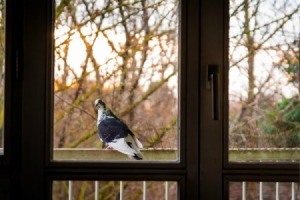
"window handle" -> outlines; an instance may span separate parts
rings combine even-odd
[[[212,97],[211,96],[212,104],[212,119],[215,120],[219,120],[219,83],[219,72],[218,65],[208,65],[207,70],[208,74],[207,79],[207,88],[212,90],[211,91]]]

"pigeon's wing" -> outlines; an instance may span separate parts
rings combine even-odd
[[[126,154],[131,157],[138,160],[142,160],[143,158],[143,156],[140,151],[133,137],[134,136],[128,135],[127,137],[123,138],[116,139],[109,143],[108,144],[109,146],[122,153]]]
[[[139,140],[137,139],[124,122],[115,118],[108,118],[104,120],[98,125],[98,132],[100,139],[101,139],[107,144],[113,148],[136,159],[142,159],[142,155],[138,149],[143,147],[143,146]]]
[[[101,140],[106,143],[112,142],[114,140],[119,138],[123,138],[127,136],[128,134],[132,134],[126,124],[119,120],[114,118],[109,118],[105,119],[98,124],[98,134]]]

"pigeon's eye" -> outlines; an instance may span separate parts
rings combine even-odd
[[[96,103],[98,104],[95,104],[95,108],[98,109],[100,108],[100,103]]]

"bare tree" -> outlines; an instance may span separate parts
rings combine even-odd
[[[296,1],[285,0],[281,1],[263,0],[244,1],[231,1],[230,16],[231,23],[230,30],[230,78],[231,82],[230,95],[230,146],[235,147],[265,147],[270,146],[270,135],[266,135],[259,125],[265,117],[268,110],[272,109],[286,94],[283,87],[289,84],[288,79],[285,73],[279,73],[284,66],[274,64],[279,55],[278,47],[288,46],[295,38],[299,37],[299,19],[300,3]],[[234,88],[232,83],[235,83],[240,88]]]
[[[55,132],[54,143],[56,147],[99,146],[100,142],[90,144],[87,140],[92,137],[96,137],[95,116],[91,103],[97,98],[101,98],[121,117],[143,138],[144,142],[151,141],[154,132],[162,136],[166,134],[164,130],[177,116],[177,65],[177,29],[178,25],[177,16],[177,1],[106,1],[102,2],[96,1],[76,0],[72,1],[62,1],[57,4],[56,25],[56,58],[55,81]],[[71,65],[72,48],[70,46],[75,43],[80,43],[85,52],[81,49],[83,59],[75,66]],[[172,113],[172,115],[156,115],[162,111],[155,108],[155,104],[164,106],[166,113]],[[173,140],[171,147],[177,147],[177,141]],[[144,131],[141,127],[149,127],[152,131]],[[175,130],[169,127],[169,132],[172,136]],[[108,52],[100,51],[101,44]],[[165,99],[166,97],[175,104],[171,105]],[[173,88],[169,88],[170,83],[176,83]],[[156,144],[163,142],[163,137],[157,137],[161,139]],[[150,97],[159,93],[155,99]],[[152,109],[146,109],[151,103]],[[106,52],[106,57],[100,54]],[[175,123],[171,123],[174,128]],[[170,146],[170,140],[167,145]]]

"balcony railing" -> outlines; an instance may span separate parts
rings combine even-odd
[[[229,150],[229,160],[233,162],[270,162],[268,161],[277,162],[300,162],[300,148],[233,148]],[[55,148],[53,154],[53,159],[58,161],[69,160],[80,161],[115,160],[130,160],[127,156],[114,150],[108,150],[93,148]],[[147,149],[142,151],[146,161],[178,161],[178,149]],[[300,198],[299,183],[291,182],[289,193],[291,200],[294,200]],[[280,188],[285,186],[281,186],[279,182],[275,182],[275,186],[274,195],[276,200],[279,200],[280,196]],[[242,186],[241,190],[242,196],[242,200],[246,200],[247,192],[247,182],[241,182]],[[264,182],[259,182],[258,197],[263,200],[264,188]],[[73,181],[68,181],[68,199],[71,200],[73,192]],[[99,189],[99,181],[94,181],[95,189],[94,187],[95,199],[98,199]],[[169,182],[165,181],[165,199],[169,200]],[[146,200],[147,182],[143,180],[143,200]],[[119,193],[121,200],[123,199],[123,181],[120,181]],[[3,149],[0,149],[0,154],[3,153]]]
[[[291,182],[287,183],[291,185],[288,186],[278,182],[275,183],[275,190],[271,191],[264,186],[265,182],[259,182],[259,189],[255,191],[257,192],[254,199],[263,200],[266,196],[266,192],[268,197],[272,196],[272,199],[279,200],[282,198],[280,197],[285,197],[291,199],[291,200],[295,200],[300,198],[299,187],[299,183]],[[247,182],[242,182],[242,187],[239,192],[242,196],[231,194],[229,195],[235,199],[237,199],[238,198],[242,200],[246,200],[248,192],[253,194],[253,189],[251,189],[247,188],[247,184],[252,184]],[[73,193],[74,195],[73,188],[73,181],[68,181],[68,200],[73,200]],[[98,181],[94,181],[94,196],[95,200],[99,200],[99,189],[101,189],[101,187],[99,187],[99,183]],[[165,180],[164,185],[164,198],[165,200],[169,200],[169,192],[170,194],[169,187],[169,182]],[[147,200],[147,181],[143,181],[142,191],[141,196],[143,200]],[[124,199],[124,186],[123,181],[119,181],[119,199],[122,200]],[[229,188],[230,193],[231,192],[231,188]],[[289,189],[286,187],[290,187]]]
[[[271,161],[278,162],[300,162],[300,148],[230,148],[229,151],[229,160],[233,162],[265,162]],[[54,148],[53,160],[81,160],[85,161],[90,160],[130,160],[127,156],[118,152],[114,150],[109,150],[94,148]],[[170,161],[176,161],[178,157],[178,149],[165,149],[148,149],[142,150],[143,155],[144,153],[145,160]],[[0,155],[4,154],[3,148],[0,148]]]
[[[229,160],[233,162],[258,162],[256,161],[263,162],[271,162],[269,161],[276,162],[300,162],[300,148],[233,148],[229,149]]]
[[[229,149],[229,160],[233,162],[271,162],[269,161],[278,162],[300,162],[300,148],[237,148]],[[115,161],[122,160],[130,160],[127,156],[118,152],[114,150],[109,150],[93,148],[54,148],[53,160],[80,160],[84,161],[93,160],[111,160]],[[142,150],[142,152],[146,161],[174,161],[178,160],[178,149],[167,149],[146,149]]]
[[[229,150],[229,160],[233,162],[270,162],[268,161],[277,162],[300,162],[300,148],[233,148]],[[78,148],[74,149],[70,148],[55,148],[53,156],[54,160],[86,160],[130,160],[127,156],[114,150],[108,150],[92,148]],[[142,151],[147,162],[153,160],[158,161],[176,161],[178,157],[178,149],[148,149]],[[293,200],[300,198],[299,189],[299,183],[291,182],[290,189],[287,195]],[[285,186],[281,186],[279,182],[275,182],[275,186],[274,195],[276,200],[280,200],[280,195],[281,187],[287,187]],[[259,200],[264,199],[264,182],[259,182],[258,196]],[[247,182],[244,181],[241,188],[242,200],[246,200],[247,194]],[[73,181],[68,181],[68,199],[72,200],[72,193]],[[94,190],[95,194],[95,200],[98,200],[99,186],[98,180],[94,182],[95,188]],[[143,200],[146,200],[147,182],[143,180],[143,193],[142,191]],[[121,200],[123,199],[123,181],[120,181],[119,194]],[[168,183],[166,180],[165,185],[165,200],[169,199]]]
[[[300,184],[295,182],[290,182],[286,183],[278,182],[273,183],[273,182],[269,183],[265,182],[260,182],[254,183],[258,186],[255,190],[252,186],[252,188],[248,188],[247,185],[253,185],[253,182],[244,182],[246,181],[239,183],[241,184],[241,188],[230,188],[230,197],[237,199],[246,200],[249,192],[250,197],[252,195],[256,196],[249,199],[253,199],[254,198],[259,200],[268,199],[273,199],[277,200],[284,199],[288,199],[293,200],[300,199],[300,195],[299,188]],[[270,189],[270,184],[274,184],[275,188]]]
[[[53,159],[56,160],[81,160],[85,161],[92,160],[109,160],[113,161],[124,160],[131,160],[129,157],[115,150],[110,150],[94,148],[55,148],[54,150]],[[144,156],[144,160],[152,160],[161,161],[165,160],[170,161],[176,161],[178,157],[178,151],[175,149],[167,149],[163,148],[165,149],[148,149],[142,150],[142,152]]]
[[[68,181],[68,200],[73,200],[73,181]],[[99,198],[99,183],[98,181],[94,181],[94,196],[95,200],[98,200]],[[166,181],[164,183],[164,196],[165,200],[169,200],[169,183],[170,182]],[[124,199],[124,188],[123,181],[119,181],[119,199],[122,200]],[[142,198],[144,200],[148,199],[147,198],[147,181],[143,181]]]

